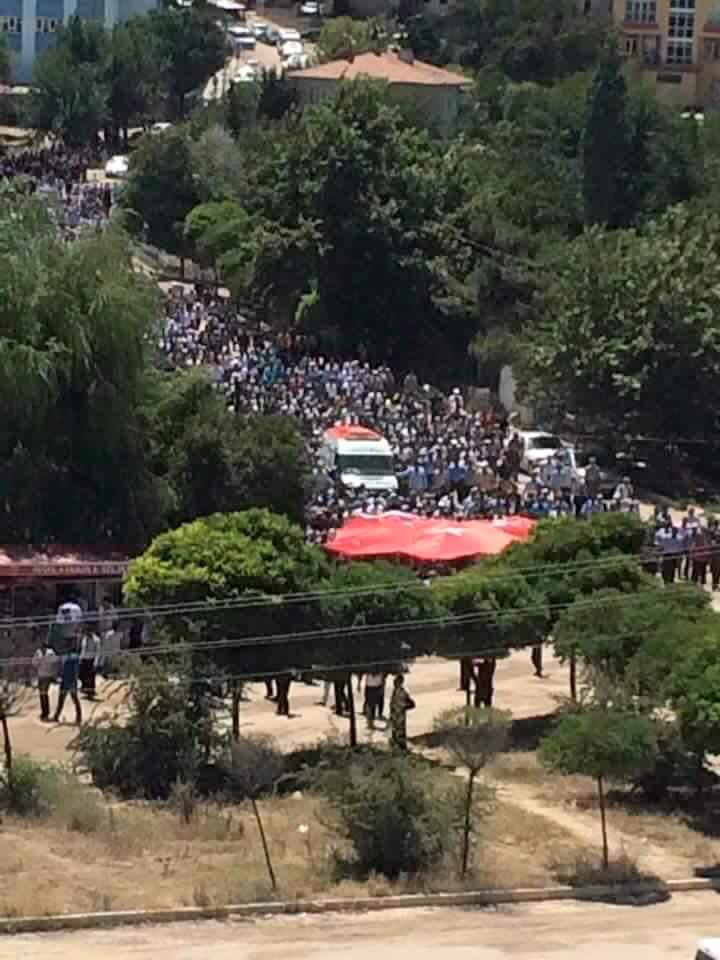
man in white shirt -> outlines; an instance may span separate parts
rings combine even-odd
[[[378,672],[371,672],[366,675],[365,680],[365,698],[366,702],[368,726],[372,729],[374,726],[376,717],[382,719],[384,708],[386,673]]]
[[[50,722],[50,712],[49,688],[52,682],[57,678],[59,667],[59,662],[55,649],[46,641],[38,647],[33,657],[33,664],[36,671],[41,712],[40,717],[41,722]]]

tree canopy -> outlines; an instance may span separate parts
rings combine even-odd
[[[529,332],[533,347],[525,355],[524,372],[530,394],[555,410],[573,411],[595,428],[671,438],[708,440],[716,436],[720,409],[719,381],[720,343],[715,319],[720,293],[720,256],[717,247],[718,218],[712,211],[697,212],[685,207],[677,207],[640,229],[617,232],[593,229],[575,241],[561,263],[556,260],[543,311]],[[661,263],[672,264],[672,269],[657,269]]]

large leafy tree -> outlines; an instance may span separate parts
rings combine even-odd
[[[125,23],[117,24],[110,33],[105,69],[105,80],[107,87],[107,112],[114,139],[123,143],[127,147],[128,129],[132,122],[142,122],[151,112],[158,95],[159,75],[157,60],[153,42],[154,37],[143,18],[135,18]]]
[[[715,321],[720,305],[720,255],[717,248],[718,216],[711,211],[697,213],[678,206],[642,229],[609,234],[596,228],[575,241],[562,262],[553,262],[553,276],[541,316],[531,327],[523,374],[532,396],[557,412],[571,411],[586,422],[609,431],[706,440],[716,437],[720,407],[720,332]]]
[[[314,642],[314,664],[336,674],[340,683],[346,685],[349,708],[351,746],[356,745],[357,739],[351,672],[353,666],[362,672],[369,672],[375,667],[384,673],[399,668],[403,661],[433,651],[437,644],[443,607],[435,592],[423,585],[410,569],[386,563],[363,563],[342,564],[332,570],[321,605],[323,622],[338,631]]]
[[[133,268],[125,237],[113,229],[67,244],[50,211],[39,200],[6,194],[0,207],[0,375],[5,414],[0,427],[1,498],[0,523],[4,542],[103,542],[109,539],[130,546],[141,543],[163,518],[156,487],[146,461],[140,411],[145,389],[149,340],[154,336],[158,313],[157,293]]]
[[[451,267],[467,268],[470,253],[457,229],[449,229],[464,200],[464,152],[448,150],[408,122],[377,85],[364,81],[343,85],[335,102],[311,108],[255,150],[247,164],[252,167],[251,186],[239,199],[252,219],[252,227],[240,236],[222,264],[232,285],[246,297],[262,303],[269,314],[284,324],[296,322],[341,352],[363,351],[371,358],[424,368],[463,356],[472,330],[467,311],[448,304]]]
[[[161,9],[149,12],[148,27],[152,34],[163,86],[169,98],[175,117],[184,119],[187,112],[187,100],[190,93],[200,89],[223,65],[228,51],[224,31],[217,23],[217,12],[204,3],[195,3],[185,8],[170,3]]]
[[[146,136],[132,156],[129,177],[121,196],[121,201],[127,212],[127,223],[133,231],[144,234],[150,243],[182,257],[188,252],[184,228],[185,219],[199,199],[193,174],[189,133],[183,128],[172,128],[158,135]]]
[[[226,513],[254,507],[266,507],[302,523],[308,461],[303,440],[291,418],[258,415],[246,417],[233,413],[206,373],[196,370],[153,377],[144,406],[153,472],[163,479],[172,502],[169,519],[174,525],[219,512]]]
[[[626,85],[616,44],[612,42],[604,51],[590,90],[588,111],[582,146],[583,174],[583,193],[586,223],[599,223],[617,226],[628,223],[627,187],[625,166],[629,140],[626,113]]]
[[[58,33],[56,45],[37,58],[33,74],[33,86],[30,103],[30,118],[32,125],[42,130],[52,132],[72,145],[82,145],[94,142],[103,126],[106,115],[107,82],[104,68],[107,52],[107,37],[101,25],[74,17]]]
[[[305,543],[302,529],[280,516],[258,509],[217,515],[193,521],[156,538],[145,553],[131,563],[125,583],[125,596],[131,605],[207,603],[208,607],[198,616],[168,615],[164,620],[165,631],[176,641],[231,641],[227,647],[210,648],[211,658],[233,677],[263,674],[283,669],[309,667],[312,661],[312,646],[304,637],[292,642],[270,640],[273,635],[294,633],[315,627],[320,623],[319,605],[316,601],[280,602],[284,594],[301,594],[319,589],[328,573],[323,553]],[[239,683],[233,678],[233,730],[239,732]],[[239,606],[226,606],[234,600]]]

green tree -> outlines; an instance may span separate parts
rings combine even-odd
[[[231,675],[233,733],[239,735],[240,674],[261,676],[283,669],[311,667],[312,647],[301,634],[295,642],[263,642],[257,639],[278,634],[298,634],[321,623],[317,601],[281,602],[284,594],[301,594],[321,588],[327,574],[326,562],[320,550],[304,543],[303,529],[266,510],[255,509],[237,513],[215,515],[188,523],[156,538],[145,552],[131,563],[123,588],[128,603],[134,606],[203,602],[209,605],[201,620],[189,620],[182,616],[167,616],[164,627],[176,642],[196,642],[200,635],[205,642],[237,641],[219,649],[209,648],[212,659]]]
[[[465,878],[469,864],[470,840],[473,830],[474,787],[478,775],[497,754],[504,750],[509,738],[511,717],[509,713],[492,709],[464,708],[446,710],[435,720],[434,728],[441,735],[443,746],[449,752],[451,759],[466,771],[468,780],[464,809],[460,877]]]
[[[0,82],[6,82],[10,79],[12,70],[12,53],[4,35],[0,40]]]
[[[135,18],[127,22],[115,25],[110,35],[105,72],[105,80],[107,87],[107,112],[114,140],[127,148],[129,126],[134,122],[143,122],[150,114],[158,93],[159,78],[157,60],[153,44],[153,37],[143,18]]]
[[[214,513],[231,512],[254,507],[266,507],[299,523],[303,520],[306,482],[308,469],[306,449],[302,437],[292,419],[262,415],[244,417],[233,413],[205,371],[194,370],[155,377],[145,400],[146,431],[154,474],[163,479],[172,502],[169,518],[174,525]]]
[[[150,341],[155,338],[159,304],[156,290],[132,268],[130,248],[124,235],[114,229],[82,237],[69,246],[45,204],[35,198],[20,198],[6,193],[0,210],[0,375],[6,414],[0,427],[1,529],[5,542],[112,542],[140,547],[163,521],[164,509],[147,462],[140,411],[147,382]]]
[[[350,727],[350,745],[357,746],[357,735],[351,675],[351,665],[361,672],[371,672],[374,667],[383,672],[398,670],[404,661],[434,650],[443,610],[432,590],[422,585],[412,571],[392,564],[361,562],[334,567],[325,586],[326,591],[321,602],[323,624],[336,629],[325,639],[318,639],[314,645],[314,663],[325,671],[335,672],[346,689]]]
[[[657,753],[656,729],[652,720],[641,715],[597,709],[567,714],[559,720],[553,732],[540,743],[540,760],[551,769],[567,774],[580,774],[592,777],[596,781],[601,819],[604,869],[609,867],[609,854],[606,816],[605,785],[607,781],[628,781],[653,768]]]
[[[720,259],[714,240],[719,223],[715,213],[677,207],[640,229],[608,233],[595,228],[577,240],[552,267],[553,276],[541,315],[531,325],[521,375],[530,393],[553,411],[571,411],[585,424],[605,433],[660,436],[670,439],[706,440],[717,435],[719,404],[717,369],[718,337],[714,317],[718,310]],[[657,263],[673,263],[673,270],[657,270]]]
[[[464,197],[464,152],[447,150],[426,133],[412,126],[386,99],[384,90],[371,82],[344,83],[336,102],[310,107],[281,130],[269,132],[252,146],[247,162],[251,180],[239,200],[251,218],[251,228],[238,237],[235,247],[223,260],[222,271],[237,294],[262,307],[267,318],[283,325],[296,325],[320,338],[322,343],[341,352],[365,351],[370,359],[425,370],[445,364],[448,369],[462,367],[473,326],[468,314],[456,300],[448,274],[452,263],[469,270],[467,250],[457,232],[445,229],[449,218],[461,208]]]
[[[184,221],[199,199],[193,175],[190,139],[184,128],[173,128],[156,135],[144,137],[131,159],[129,177],[121,195],[121,202],[127,212],[128,227],[136,232],[144,233],[149,243],[183,258],[187,255],[187,243],[184,231]]]
[[[662,682],[658,687],[659,677],[645,674],[636,658],[641,654],[645,645],[662,632],[666,644],[670,639],[668,629],[673,633],[672,644],[679,655],[694,623],[705,615],[709,605],[709,597],[700,589],[686,584],[664,588],[653,578],[647,577],[644,582],[633,583],[631,593],[613,589],[601,589],[577,600],[561,613],[553,633],[555,649],[561,659],[579,658],[595,701],[600,702],[639,695],[652,707],[663,706]]]
[[[217,270],[218,265],[222,259],[233,247],[236,242],[238,234],[249,225],[249,218],[241,206],[234,199],[208,202],[194,207],[186,217],[184,231],[195,252],[195,256],[203,265]]]
[[[446,627],[439,636],[437,652],[465,660],[466,669],[470,668],[472,658],[482,658],[493,663],[498,659],[509,655],[513,647],[527,647],[543,642],[547,634],[548,614],[544,595],[520,573],[516,572],[502,560],[487,560],[481,565],[436,581],[432,588],[439,602],[449,615]],[[475,676],[477,706],[492,699],[492,684],[484,686],[483,676]],[[469,706],[470,688],[468,683],[466,694]],[[460,622],[454,622],[454,618],[460,618]]]
[[[104,67],[107,50],[107,38],[101,25],[82,20],[77,16],[70,19],[67,25],[59,30],[56,45],[37,58],[33,72],[33,85],[29,107],[30,123],[39,129],[53,133],[71,145],[83,145],[95,142],[106,118],[106,100],[108,90]]]
[[[617,46],[614,40],[606,47],[594,77],[589,96],[589,107],[582,145],[583,177],[583,194],[586,224],[606,224],[611,227],[627,224],[631,218],[628,203],[626,176],[626,166],[628,146],[628,133],[626,113],[626,86]]]
[[[380,21],[369,19],[354,19],[348,16],[337,16],[324,22],[316,43],[318,56],[322,62],[338,59],[344,59],[367,52],[372,49],[380,49],[381,38],[388,35]]]
[[[148,14],[148,28],[152,35],[158,61],[162,84],[169,98],[175,117],[184,119],[187,112],[187,99],[189,94],[199,89],[223,66],[228,51],[224,31],[216,24],[217,15],[212,8],[204,3],[198,3],[188,7],[169,5]]]

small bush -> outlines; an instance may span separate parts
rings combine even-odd
[[[11,772],[6,775],[5,783],[0,791],[0,804],[10,812],[20,816],[52,817],[68,830],[84,833],[91,833],[100,829],[108,821],[100,800],[69,771],[58,765],[39,763],[26,756],[21,755],[16,758]]]
[[[447,783],[412,757],[386,755],[356,758],[339,769],[322,773],[318,783],[338,814],[345,833],[353,848],[356,868],[365,876],[375,872],[394,880],[402,874],[416,874],[441,861],[451,848],[455,830],[461,814],[461,799],[459,785]]]
[[[54,770],[49,765],[36,762],[26,755],[17,755],[11,770],[6,771],[0,782],[0,807],[19,816],[39,816],[46,815],[50,809],[46,795],[46,791],[49,780],[54,774]]]

